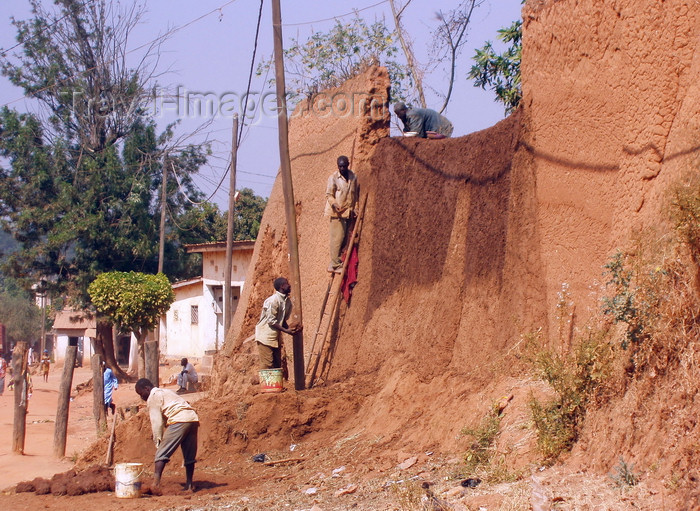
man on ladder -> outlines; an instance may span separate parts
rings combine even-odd
[[[345,240],[348,225],[351,219],[356,217],[358,200],[358,187],[356,175],[349,168],[349,160],[347,156],[339,156],[337,160],[338,171],[334,172],[328,179],[326,191],[326,199],[325,214],[330,217],[330,263],[327,271],[340,274],[342,270],[342,263],[340,256]]]

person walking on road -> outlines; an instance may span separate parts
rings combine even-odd
[[[199,422],[199,418],[196,412],[186,400],[171,390],[155,387],[150,380],[144,378],[138,380],[135,385],[135,392],[146,402],[152,429],[153,439],[156,447],[153,489],[156,494],[160,494],[160,487],[162,475],[165,467],[173,453],[180,447],[183,455],[186,478],[185,490],[194,491],[193,478],[196,460]]]
[[[44,382],[48,382],[48,378],[50,369],[50,359],[49,355],[48,350],[45,349],[42,354],[40,362],[40,372],[43,376]]]
[[[113,391],[118,389],[118,380],[114,374],[111,368],[106,367],[104,371],[104,401],[105,417],[108,413],[108,410],[111,409],[113,416],[115,413],[116,407],[112,399]]]

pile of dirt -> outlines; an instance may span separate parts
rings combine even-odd
[[[103,466],[95,465],[81,471],[72,470],[62,473],[56,474],[50,479],[36,478],[31,481],[25,481],[17,484],[15,490],[18,493],[33,492],[39,495],[43,495],[50,494],[56,496],[74,496],[91,493],[110,491],[114,491],[115,482],[114,477],[110,469]]]

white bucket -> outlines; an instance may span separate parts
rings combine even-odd
[[[143,472],[143,463],[120,463],[115,465],[114,471],[115,473],[115,494],[117,498],[140,498],[141,494],[141,483],[140,479]]]

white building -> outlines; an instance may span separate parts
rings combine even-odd
[[[65,356],[67,345],[77,346],[77,356],[76,365],[81,366],[84,364],[89,364],[90,358],[94,353],[91,338],[96,337],[95,319],[82,312],[66,309],[61,311],[57,312],[52,330],[55,344],[53,352],[56,361],[63,360]],[[51,351],[50,347],[46,348]]]
[[[161,354],[170,357],[201,358],[222,348],[225,337],[223,322],[223,289],[226,261],[226,242],[186,245],[187,253],[202,253],[202,277],[172,284],[176,298],[161,324],[160,347]],[[251,260],[255,241],[236,241],[233,246],[231,275],[232,309],[235,313]]]

